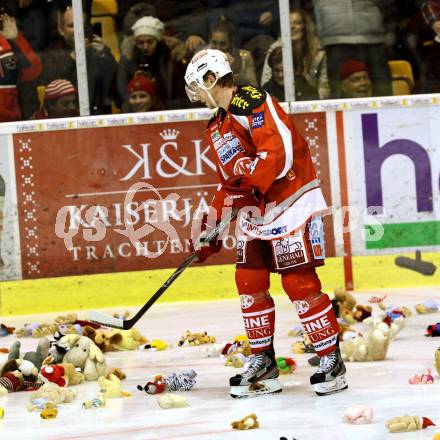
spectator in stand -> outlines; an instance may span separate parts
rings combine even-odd
[[[249,0],[205,0],[206,22],[210,29],[213,23],[223,16],[233,23],[237,31],[237,43],[239,47],[250,51],[254,59],[257,77],[260,78],[267,51],[279,33],[279,22],[278,1],[268,0],[257,0],[250,3]]]
[[[178,0],[144,0],[140,2],[135,0],[118,0],[118,19],[125,35],[130,35],[132,25],[140,18],[144,16],[152,16],[157,18],[163,22],[165,27],[167,36],[172,36],[184,42],[188,50],[192,52],[198,47],[206,45],[207,37],[207,33],[206,12],[203,4],[205,0],[193,0],[189,2]]]
[[[77,96],[77,92],[72,83],[66,80],[59,80],[61,79],[52,81],[45,89],[44,101],[41,109],[36,112],[31,119],[47,119],[71,117],[79,116],[79,112]]]
[[[327,63],[325,51],[321,48],[319,40],[316,34],[315,26],[311,18],[304,10],[294,9],[290,13],[290,21],[293,61],[295,72],[295,87],[298,82],[299,92],[302,88],[302,94],[296,97],[298,100],[321,99],[326,99],[330,98],[330,88],[328,82],[327,67]],[[275,49],[282,47],[282,42],[279,38],[270,47],[264,64],[261,83],[266,84],[270,81],[273,69],[269,64],[269,56]],[[278,60],[281,55],[277,55]],[[308,83],[309,87],[304,82]]]
[[[49,9],[49,4],[48,0],[0,0],[0,6],[9,16],[13,16],[17,21],[19,27],[22,31],[24,36],[34,51],[40,51],[44,49],[47,43],[48,29],[47,17]]]
[[[422,9],[423,16],[427,25],[431,27],[440,41],[440,0],[428,0],[422,4],[421,11]]]
[[[145,75],[135,75],[128,84],[128,101],[123,104],[122,111],[125,113],[146,112],[163,109],[160,102],[159,103],[157,90],[155,84]]]
[[[373,96],[380,96],[392,95],[391,77],[386,53],[385,38],[385,32],[383,24],[383,16],[381,8],[386,8],[391,0],[314,0],[314,8],[319,38],[326,51],[327,57],[328,75],[333,97],[341,97],[341,90],[339,80],[339,71],[343,63],[351,59],[358,59],[367,64],[373,88]]]
[[[271,79],[263,85],[264,89],[274,96],[280,101],[285,101],[284,86],[284,77],[283,66],[282,49],[281,47],[277,47],[270,53],[268,63],[271,69]],[[317,100],[319,99],[318,90],[311,84],[308,81],[301,72],[296,72],[294,77],[295,93],[295,101]]]
[[[186,60],[175,61],[172,56],[171,50],[162,39],[164,24],[155,17],[148,16],[140,18],[132,27],[133,36],[127,37],[124,41],[121,48],[121,55],[117,72],[117,88],[120,99],[124,102],[128,99],[127,83],[135,75],[145,75],[156,84],[159,100],[164,103],[165,108],[170,109],[184,108],[187,106],[184,79]]]
[[[102,41],[100,37],[86,32],[86,55],[90,109],[90,114],[106,114],[111,113],[111,89],[115,76],[117,64],[110,50]],[[59,33],[62,37],[62,43],[60,47],[55,46],[48,49],[42,53],[43,72],[35,84],[35,90],[37,85],[46,85],[56,79],[65,79],[71,82],[77,89],[77,79],[75,53],[73,10],[69,8],[60,14],[59,27]],[[38,100],[35,94],[33,106],[33,114],[38,108]]]
[[[34,80],[41,72],[42,68],[42,64],[39,57],[33,51],[23,35],[19,33],[15,19],[6,14],[0,15],[1,26],[0,35],[0,122],[16,121],[22,119],[22,114],[19,103],[19,99],[17,87],[18,82],[28,82]]]
[[[371,82],[367,66],[364,62],[357,60],[348,60],[341,66],[339,78],[341,82],[342,98],[363,98],[372,96],[372,82]]]
[[[426,41],[423,46],[423,58],[421,68],[421,73],[416,86],[417,93],[440,93],[440,0],[430,0],[423,3],[421,8],[424,20],[429,27],[433,32],[433,39]]]
[[[250,84],[256,86],[258,85],[256,76],[254,60],[250,52],[244,49],[239,49],[237,45],[236,36],[237,32],[231,22],[224,18],[221,18],[218,22],[213,25],[210,32],[209,41],[209,48],[217,49],[225,53],[227,57],[235,78],[237,86]]]

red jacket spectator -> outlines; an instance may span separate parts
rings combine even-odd
[[[42,68],[42,64],[39,58],[34,52],[22,34],[18,32],[15,20],[5,14],[2,16],[3,28],[0,32],[0,122],[16,121],[21,119],[21,112],[18,100],[18,94],[17,85],[18,81],[31,81],[40,75]]]

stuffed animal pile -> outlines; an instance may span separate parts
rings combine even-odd
[[[209,344],[217,342],[215,336],[209,336],[206,331],[199,333],[192,333],[191,331],[187,330],[178,342],[178,346],[182,346],[186,345],[193,346],[204,344]]]

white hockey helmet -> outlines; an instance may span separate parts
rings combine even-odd
[[[219,50],[213,49],[204,49],[194,55],[187,67],[185,76],[186,90],[188,96],[191,102],[196,102],[200,100],[197,93],[197,87],[207,90],[211,89],[216,83],[218,79],[232,72],[230,65],[224,53]],[[205,85],[203,77],[209,70],[217,77],[213,85],[208,88]]]

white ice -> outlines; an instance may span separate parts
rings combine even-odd
[[[276,395],[236,400],[229,397],[228,378],[240,371],[225,366],[222,358],[201,358],[200,347],[176,347],[177,342],[187,328],[195,332],[206,331],[221,341],[230,341],[243,330],[238,299],[213,302],[160,304],[153,307],[137,326],[148,339],[162,339],[174,344],[173,348],[159,352],[146,351],[110,353],[105,355],[109,366],[122,368],[127,375],[123,389],[131,392],[133,397],[107,400],[107,407],[86,410],[81,408],[82,401],[97,396],[99,390],[96,381],[76,386],[80,396],[72,403],[60,405],[57,419],[42,420],[38,412],[28,413],[29,392],[12,393],[5,397],[0,397],[0,405],[6,412],[0,423],[0,440],[42,439],[47,440],[125,439],[129,440],[184,439],[226,439],[278,440],[282,437],[299,440],[320,439],[332,440],[343,439],[358,440],[369,439],[432,439],[435,432],[440,432],[440,380],[434,366],[434,352],[440,344],[440,339],[424,337],[426,326],[440,320],[440,314],[412,315],[403,330],[391,344],[387,361],[380,362],[347,364],[349,389],[341,393],[324,397],[317,397],[309,385],[309,377],[315,369],[307,364],[308,354],[298,355],[291,353],[290,345],[296,340],[286,334],[299,322],[294,308],[285,297],[275,297],[277,308],[276,343],[277,356],[294,356],[299,366],[293,375],[282,375],[283,392]],[[198,374],[196,387],[185,394],[190,406],[186,408],[163,410],[158,405],[156,396],[148,395],[136,389],[137,384],[143,384],[157,374],[194,368]],[[384,425],[384,420],[404,414],[426,416],[439,423],[438,430],[434,427],[413,433],[389,434]],[[435,288],[387,290],[389,304],[409,306],[414,312],[414,305],[427,299],[440,299],[440,287]],[[349,425],[343,422],[342,415],[346,408],[355,403],[365,403],[374,409],[375,416],[372,424],[357,426]],[[259,429],[247,431],[232,431],[230,421],[239,419],[255,412],[261,425]],[[409,385],[407,379],[427,368],[432,367],[435,379],[434,385]],[[26,322],[35,321],[44,322],[56,315],[1,318],[1,321],[16,327]],[[22,351],[34,350],[38,341],[29,337],[22,340]],[[16,336],[0,337],[0,347],[9,347]],[[356,294],[359,303],[366,304],[371,293]],[[6,356],[0,354],[0,365]]]

